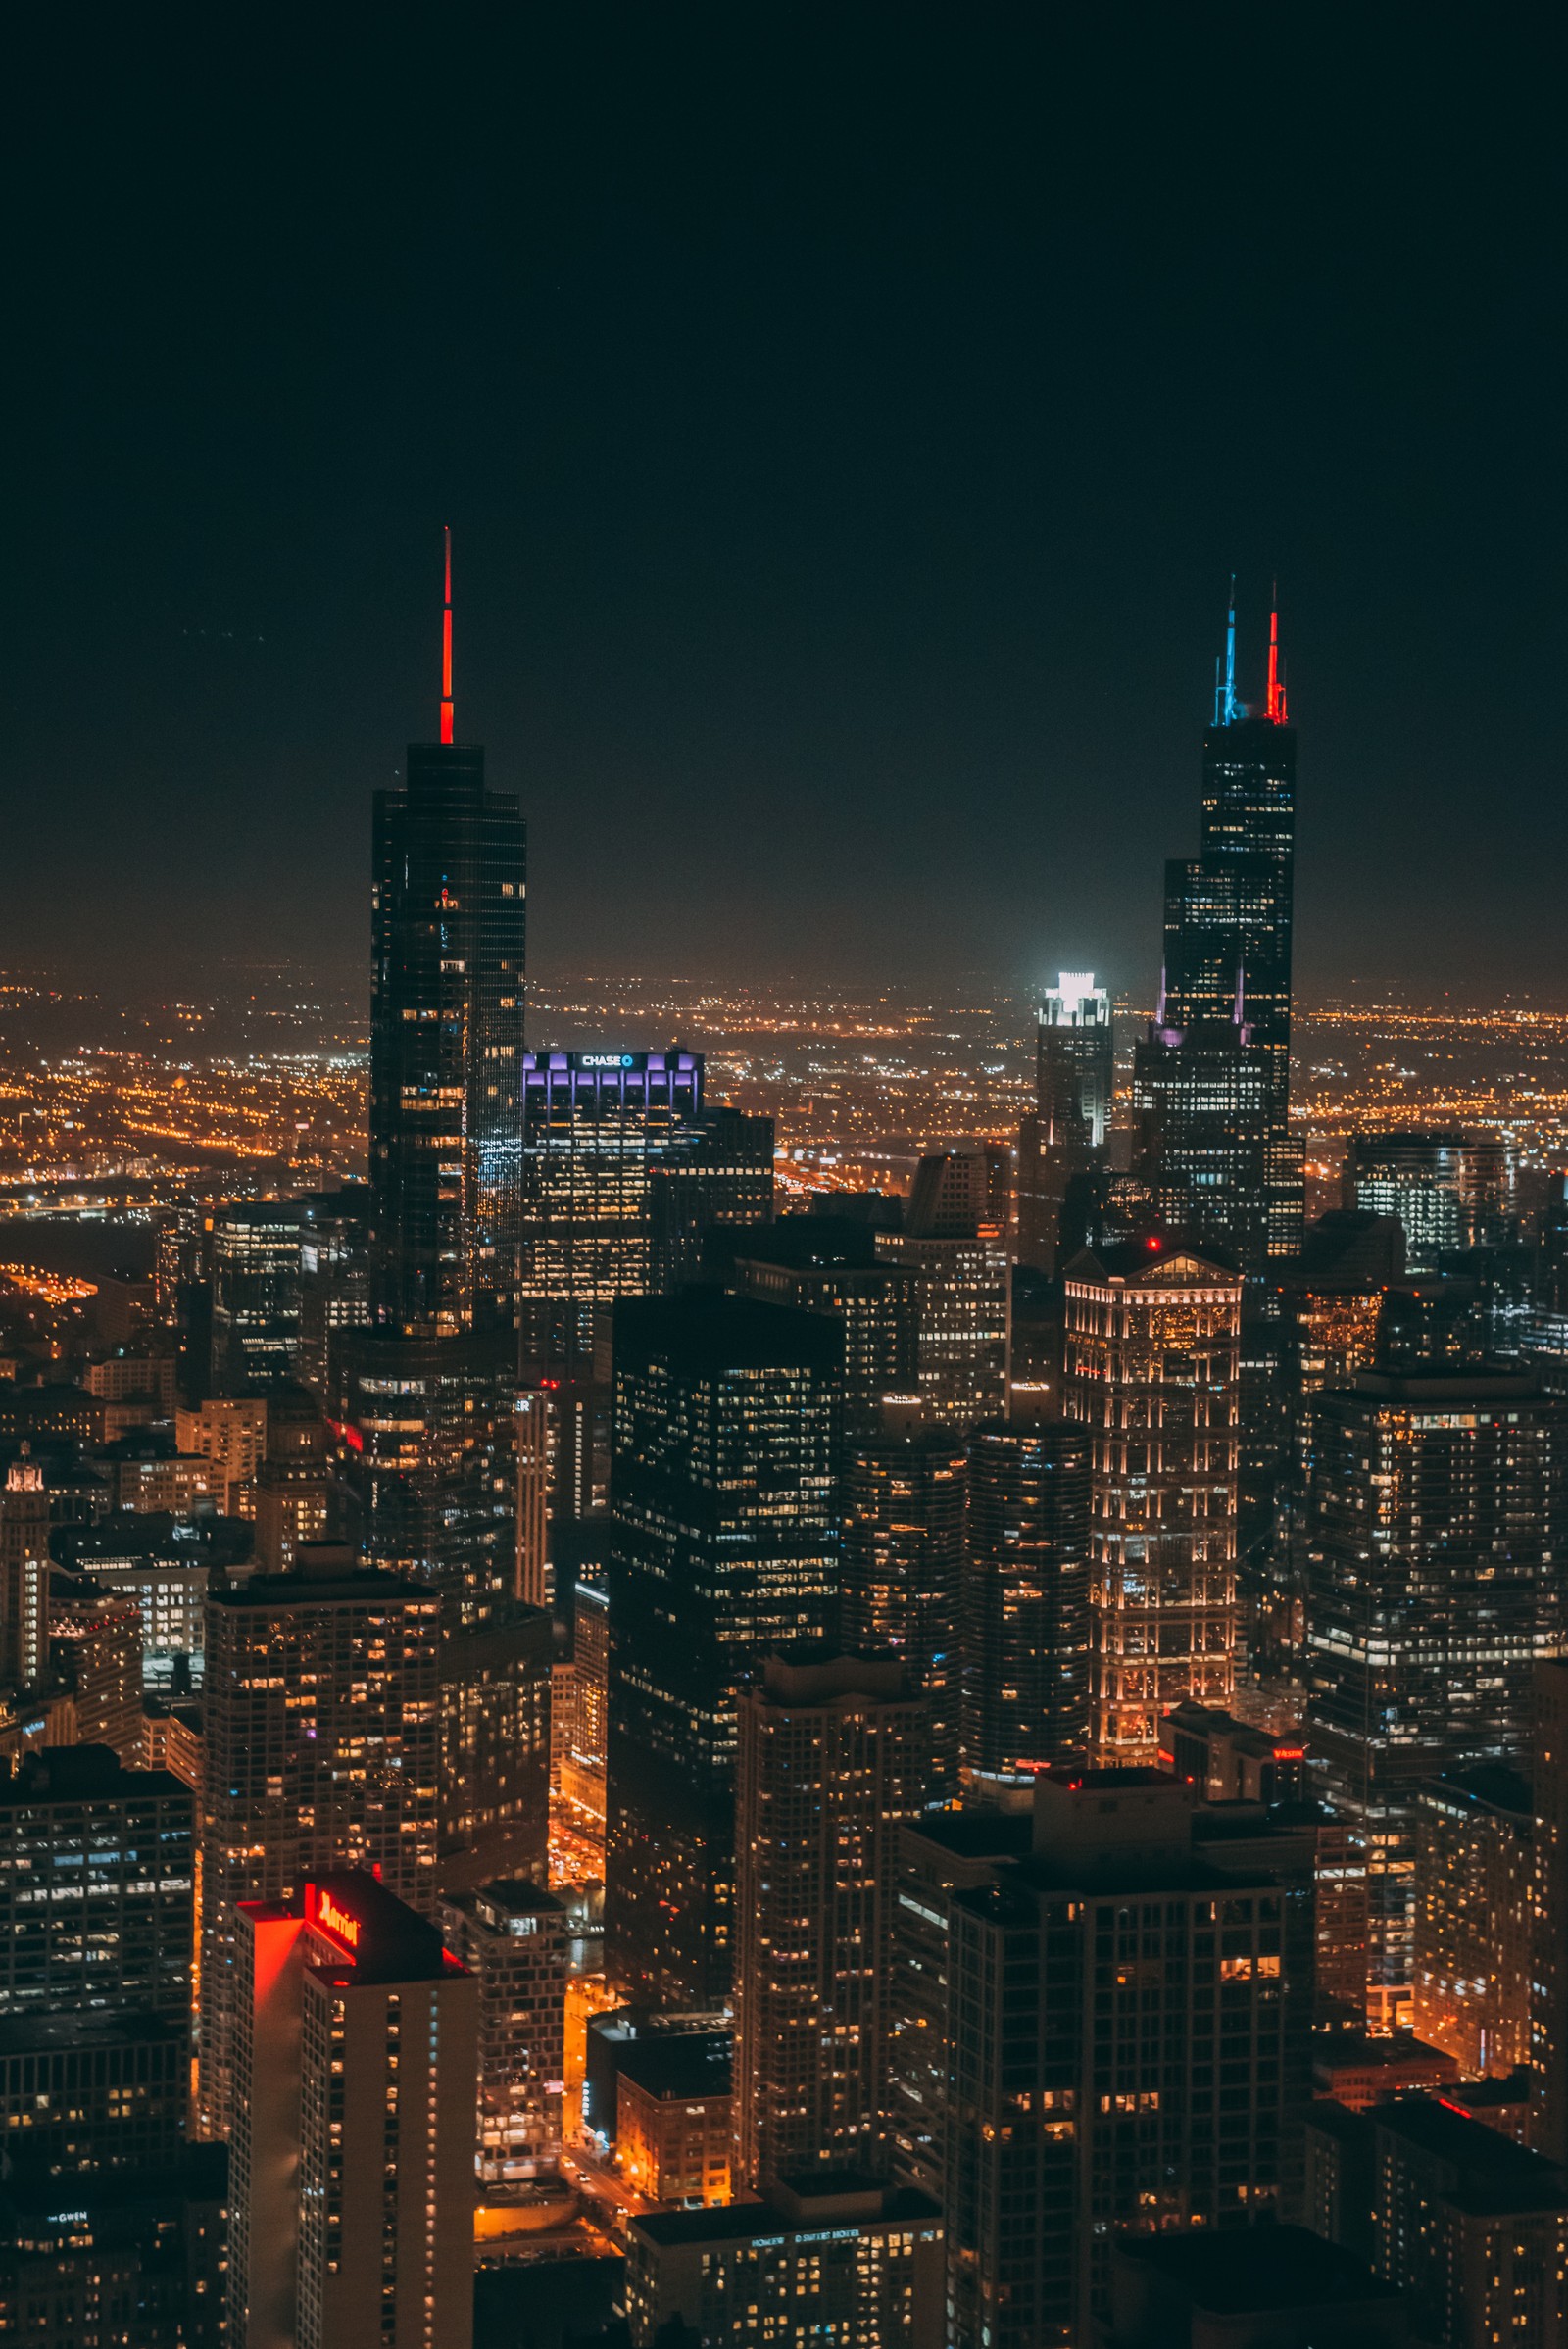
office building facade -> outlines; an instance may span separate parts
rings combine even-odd
[[[419,1585],[357,1565],[346,1552],[307,1556],[294,1573],[214,1590],[209,1595],[205,1723],[198,2121],[203,2135],[225,2134],[232,2115],[237,1953],[235,1917],[243,1900],[294,1900],[311,1871],[353,1866],[378,1870],[388,1890],[428,1914],[436,1898],[440,1752],[440,1600]]]
[[[1093,1731],[1091,1575],[1092,1442],[1088,1428],[1069,1422],[982,1424],[968,1438],[967,1519],[961,1610],[963,1763],[966,1773],[1015,1773],[1087,1751]]]
[[[238,1987],[231,2167],[228,2340],[242,2349],[466,2349],[472,2338],[473,2130],[478,1985],[443,1947],[439,1932],[364,1871],[312,1875],[292,1900],[241,1902],[237,1913]]]
[[[845,1446],[842,1634],[849,1647],[892,1650],[927,1707],[928,1790],[933,1801],[956,1794],[960,1762],[962,1626],[968,1460],[963,1439],[942,1430],[895,1424]]]
[[[888,2157],[888,2072],[892,1933],[900,1825],[924,1807],[924,1712],[896,1657],[837,1655],[828,1647],[770,1655],[740,1702],[737,1780],[735,2027],[734,2065],[737,2181],[749,2188],[815,2169],[882,2170]]]
[[[1065,1275],[1066,1346],[1063,1396],[1066,1415],[1091,1431],[1093,1482],[1094,1746],[1103,1759],[1134,1762],[1154,1757],[1161,1716],[1186,1698],[1228,1710],[1235,1682],[1241,1278],[1228,1264],[1156,1237],[1079,1254]]]
[[[1529,1752],[1533,1662],[1556,1652],[1562,1639],[1565,1407],[1525,1377],[1459,1372],[1424,1378],[1363,1371],[1350,1388],[1322,1394],[1313,1404],[1306,1524],[1308,1700],[1306,1739],[1324,1793],[1362,1835],[1368,1861],[1369,2015],[1388,2026],[1408,2014],[1414,1962],[1416,1791],[1425,1780],[1479,1763],[1522,1764]]]
[[[839,1571],[837,1468],[841,1338],[825,1318],[706,1291],[674,1300],[622,1299],[615,1311],[607,1788],[606,1966],[633,1994],[665,2005],[704,2006],[728,1994],[732,1968],[735,1756],[739,1692],[746,1675],[768,1647],[828,1636],[837,1610]]]

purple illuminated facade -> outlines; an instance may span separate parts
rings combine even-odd
[[[620,1296],[646,1294],[651,1286],[651,1173],[666,1157],[692,1148],[702,1132],[703,1056],[672,1048],[663,1052],[588,1051],[524,1052],[521,1056],[521,1206],[518,1265],[518,1326],[522,1364],[569,1374],[592,1360],[594,1309]]]

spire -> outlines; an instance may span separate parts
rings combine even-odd
[[[450,526],[444,526],[445,574],[443,627],[442,684],[440,739],[443,744],[452,744],[454,740],[454,715],[452,670],[452,558]]]
[[[1216,693],[1215,725],[1228,726],[1236,722],[1240,714],[1235,690],[1236,621],[1235,573],[1230,579],[1223,678],[1222,684],[1216,662]]]
[[[1280,661],[1277,581],[1272,591],[1268,664],[1266,715],[1269,722],[1282,724],[1288,723],[1286,698]]]

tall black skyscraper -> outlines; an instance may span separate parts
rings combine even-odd
[[[1237,699],[1235,687],[1235,606],[1232,598],[1223,673],[1217,680],[1214,724],[1205,732],[1202,764],[1202,825],[1199,857],[1166,864],[1162,995],[1154,1028],[1171,1091],[1168,1056],[1198,1031],[1211,1062],[1213,1024],[1229,1023],[1246,1032],[1245,1045],[1262,1063],[1263,1123],[1251,1148],[1262,1168],[1267,1199],[1261,1242],[1267,1256],[1292,1254],[1299,1247],[1303,1208],[1301,1153],[1291,1138],[1288,1124],[1295,821],[1296,734],[1289,723],[1279,658],[1277,612],[1271,617],[1267,690],[1263,710],[1255,714]],[[1208,1238],[1230,1241],[1249,1272],[1261,1271],[1253,1234],[1224,1230],[1224,1206],[1199,1199],[1211,1212],[1194,1217]],[[1157,1175],[1162,1148],[1157,1120],[1150,1151]],[[1141,1072],[1138,1089],[1145,1108],[1152,1104]]]
[[[843,1338],[828,1316],[697,1289],[676,1299],[620,1298],[614,1307],[606,1906],[607,1965],[612,1979],[642,1999],[696,2006],[722,1999],[730,1988],[735,1859],[735,1761],[740,1686],[765,1652],[832,1632],[839,1596],[838,1453]]]
[[[450,538],[448,532],[440,741],[409,746],[403,784],[374,795],[370,1165],[378,1318],[396,1333],[442,1336],[505,1320],[512,1301],[519,1162],[518,1090],[523,1033],[525,833],[517,797],[486,787],[482,747],[457,743],[454,732]]]

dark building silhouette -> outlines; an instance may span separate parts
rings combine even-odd
[[[1013,1772],[1086,1751],[1092,1736],[1091,1440],[1088,1428],[1065,1422],[980,1425],[969,1437],[967,1533],[962,1596],[962,1751],[968,1771]]]
[[[736,1253],[729,1285],[738,1295],[823,1314],[837,1322],[843,1334],[842,1391],[845,1432],[858,1436],[881,1427],[885,1396],[913,1395],[918,1381],[917,1325],[913,1275],[905,1268],[879,1261],[874,1234],[862,1225],[822,1215],[789,1215],[759,1231],[736,1230]]]
[[[927,1701],[928,1786],[932,1799],[946,1799],[957,1792],[960,1748],[961,1635],[967,1462],[963,1438],[938,1429],[894,1426],[851,1442],[846,1447],[843,1505],[843,1635],[849,1646],[893,1649]]]
[[[444,1336],[504,1320],[512,1303],[518,1187],[518,1081],[523,1033],[525,923],[525,833],[517,796],[488,787],[483,748],[455,741],[451,685],[451,535],[447,548],[446,636],[440,742],[409,745],[403,782],[374,794],[373,838],[370,1114],[371,1245],[379,1318],[397,1333]]]
[[[1302,1150],[1288,1130],[1297,737],[1288,717],[1279,659],[1277,612],[1271,620],[1267,690],[1262,712],[1252,715],[1236,695],[1234,595],[1213,724],[1205,733],[1202,756],[1202,820],[1199,857],[1167,863],[1162,984],[1151,1044],[1159,1036],[1165,1052],[1213,1057],[1208,1032],[1227,1023],[1261,1064],[1261,1103],[1238,1068],[1222,1079],[1217,1063],[1190,1081],[1167,1072],[1165,1089],[1200,1096],[1222,1085],[1232,1093],[1232,1122],[1246,1129],[1250,1190],[1261,1172],[1263,1257],[1287,1256],[1298,1247],[1304,1207]],[[1237,1248],[1247,1270],[1254,1272],[1251,1198],[1233,1232],[1207,1231]],[[1183,1164],[1178,1156],[1168,1179],[1195,1189],[1188,1221],[1211,1205],[1200,1180],[1201,1164]],[[1179,1152],[1180,1119],[1171,1108],[1153,1138],[1157,1165],[1167,1163],[1161,1152]]]
[[[1189,2225],[1212,2228],[1292,2215],[1299,2189],[1299,2135],[1308,2080],[1309,2002],[1286,1995],[1292,1966],[1310,1974],[1310,1905],[1266,1865],[1222,1866],[1193,1837],[1195,1791],[1160,1771],[1134,1769],[1047,1774],[1037,1779],[1033,1849],[1028,1858],[997,1864],[990,1884],[953,1893],[949,1949],[950,2070],[946,2128],[950,2341],[957,2349],[1078,2349],[1107,2313],[1111,2238],[1121,2228],[1155,2234]]]
[[[844,1654],[827,1643],[769,1656],[739,1702],[734,2081],[735,2182],[738,2189],[765,2186],[784,2175],[820,2170],[884,2171],[889,2153],[888,2055],[892,2005],[891,1962],[900,1825],[918,1816],[925,1800],[924,1708],[895,1655]]]
[[[1369,2015],[1385,2027],[1407,2018],[1412,1987],[1416,1792],[1423,1781],[1481,1762],[1524,1763],[1530,1750],[1532,1660],[1555,1652],[1563,1638],[1563,1544],[1568,1525],[1568,1402],[1540,1393],[1531,1377],[1458,1371],[1406,1376],[1360,1372],[1350,1388],[1325,1392],[1314,1401],[1306,1501],[1308,1745],[1324,1793],[1363,1835],[1369,1871]]]
[[[838,1451],[842,1336],[827,1317],[702,1290],[675,1299],[619,1299],[614,1312],[607,1809],[606,1970],[634,1995],[666,2005],[710,2005],[728,1994],[732,1965],[736,1708],[743,1680],[767,1649],[833,1634],[839,1590]]]

